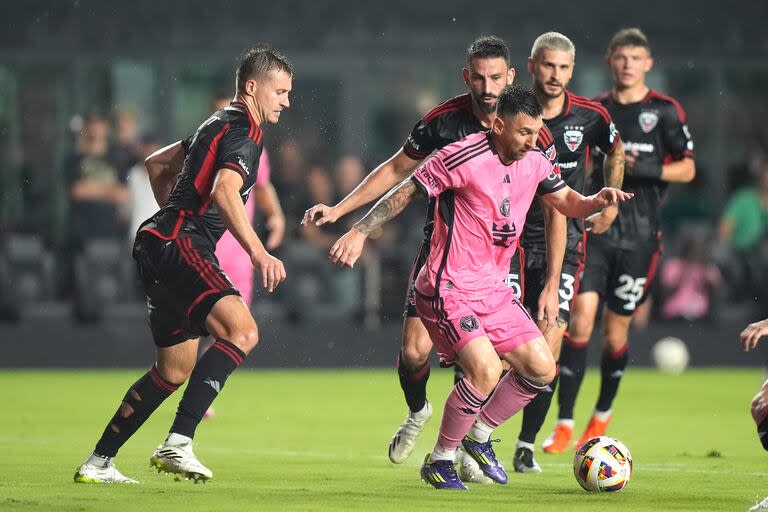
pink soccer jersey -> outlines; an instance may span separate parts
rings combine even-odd
[[[429,257],[416,279],[416,290],[424,296],[435,296],[442,289],[456,289],[468,300],[485,299],[490,293],[505,289],[504,281],[530,206],[536,193],[543,194],[558,191],[566,186],[559,176],[559,171],[542,152],[536,149],[530,151],[520,160],[504,165],[492,146],[489,132],[478,132],[445,147],[416,171],[412,177],[429,195],[437,200],[434,212],[434,231],[431,237]]]

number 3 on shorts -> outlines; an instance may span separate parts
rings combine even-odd
[[[625,310],[632,311],[636,309],[638,300],[639,302],[643,295],[647,277],[635,278],[627,274],[621,274],[617,280],[622,284],[614,290],[614,294],[620,299],[626,303],[623,306]]]

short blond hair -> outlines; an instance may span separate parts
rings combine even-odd
[[[558,32],[548,32],[537,37],[533,44],[530,56],[532,59],[536,59],[543,50],[556,50],[571,53],[575,60],[575,47],[571,40],[566,36]]]

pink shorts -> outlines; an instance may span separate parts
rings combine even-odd
[[[517,299],[510,287],[509,288],[492,294],[487,298],[479,300],[467,300],[458,292],[451,293],[443,290],[438,298],[428,298],[420,294],[416,294],[416,309],[437,349],[442,364],[454,364],[456,356],[470,340],[487,335],[498,355],[502,355],[542,335],[532,318]]]

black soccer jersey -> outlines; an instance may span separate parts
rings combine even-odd
[[[210,195],[217,172],[221,169],[227,169],[239,173],[244,181],[240,191],[241,199],[246,202],[257,177],[259,159],[263,148],[262,133],[243,103],[234,101],[230,106],[216,112],[200,126],[193,137],[182,142],[186,155],[183,167],[167,203],[143,225],[143,229],[148,230],[164,238],[175,238],[180,231],[194,232],[206,236],[214,245],[223,234],[226,228]]]
[[[650,90],[642,101],[629,104],[617,103],[611,93],[604,93],[596,98],[610,113],[620,133],[626,153],[637,151],[639,160],[649,159],[661,165],[694,156],[692,139],[686,123],[686,115],[679,103],[672,98]],[[659,211],[669,183],[656,178],[636,177],[625,173],[623,190],[634,193],[634,199],[619,204],[619,214],[607,232],[601,235],[605,241],[620,248],[634,249],[637,244],[657,240],[660,233]],[[602,181],[602,171],[597,167],[594,175],[597,182]]]
[[[570,188],[580,192],[584,190],[586,169],[590,159],[590,154],[595,146],[608,155],[613,152],[619,139],[618,134],[610,115],[603,106],[588,99],[566,91],[562,112],[555,117],[544,121],[553,138],[562,178]],[[541,252],[546,251],[544,222],[541,204],[537,201],[531,204],[521,242],[526,251]],[[584,234],[583,219],[568,218],[567,249],[580,251],[578,245],[582,242]]]
[[[403,146],[403,152],[409,157],[415,160],[422,160],[433,152],[462,139],[471,134],[488,130],[475,116],[472,110],[472,102],[470,92],[444,102],[432,109],[415,125]],[[537,141],[537,147],[542,150],[550,160],[554,161],[556,156],[551,134],[543,126]],[[430,199],[427,208],[426,224],[424,229],[425,239],[430,239],[433,223],[434,199]]]

